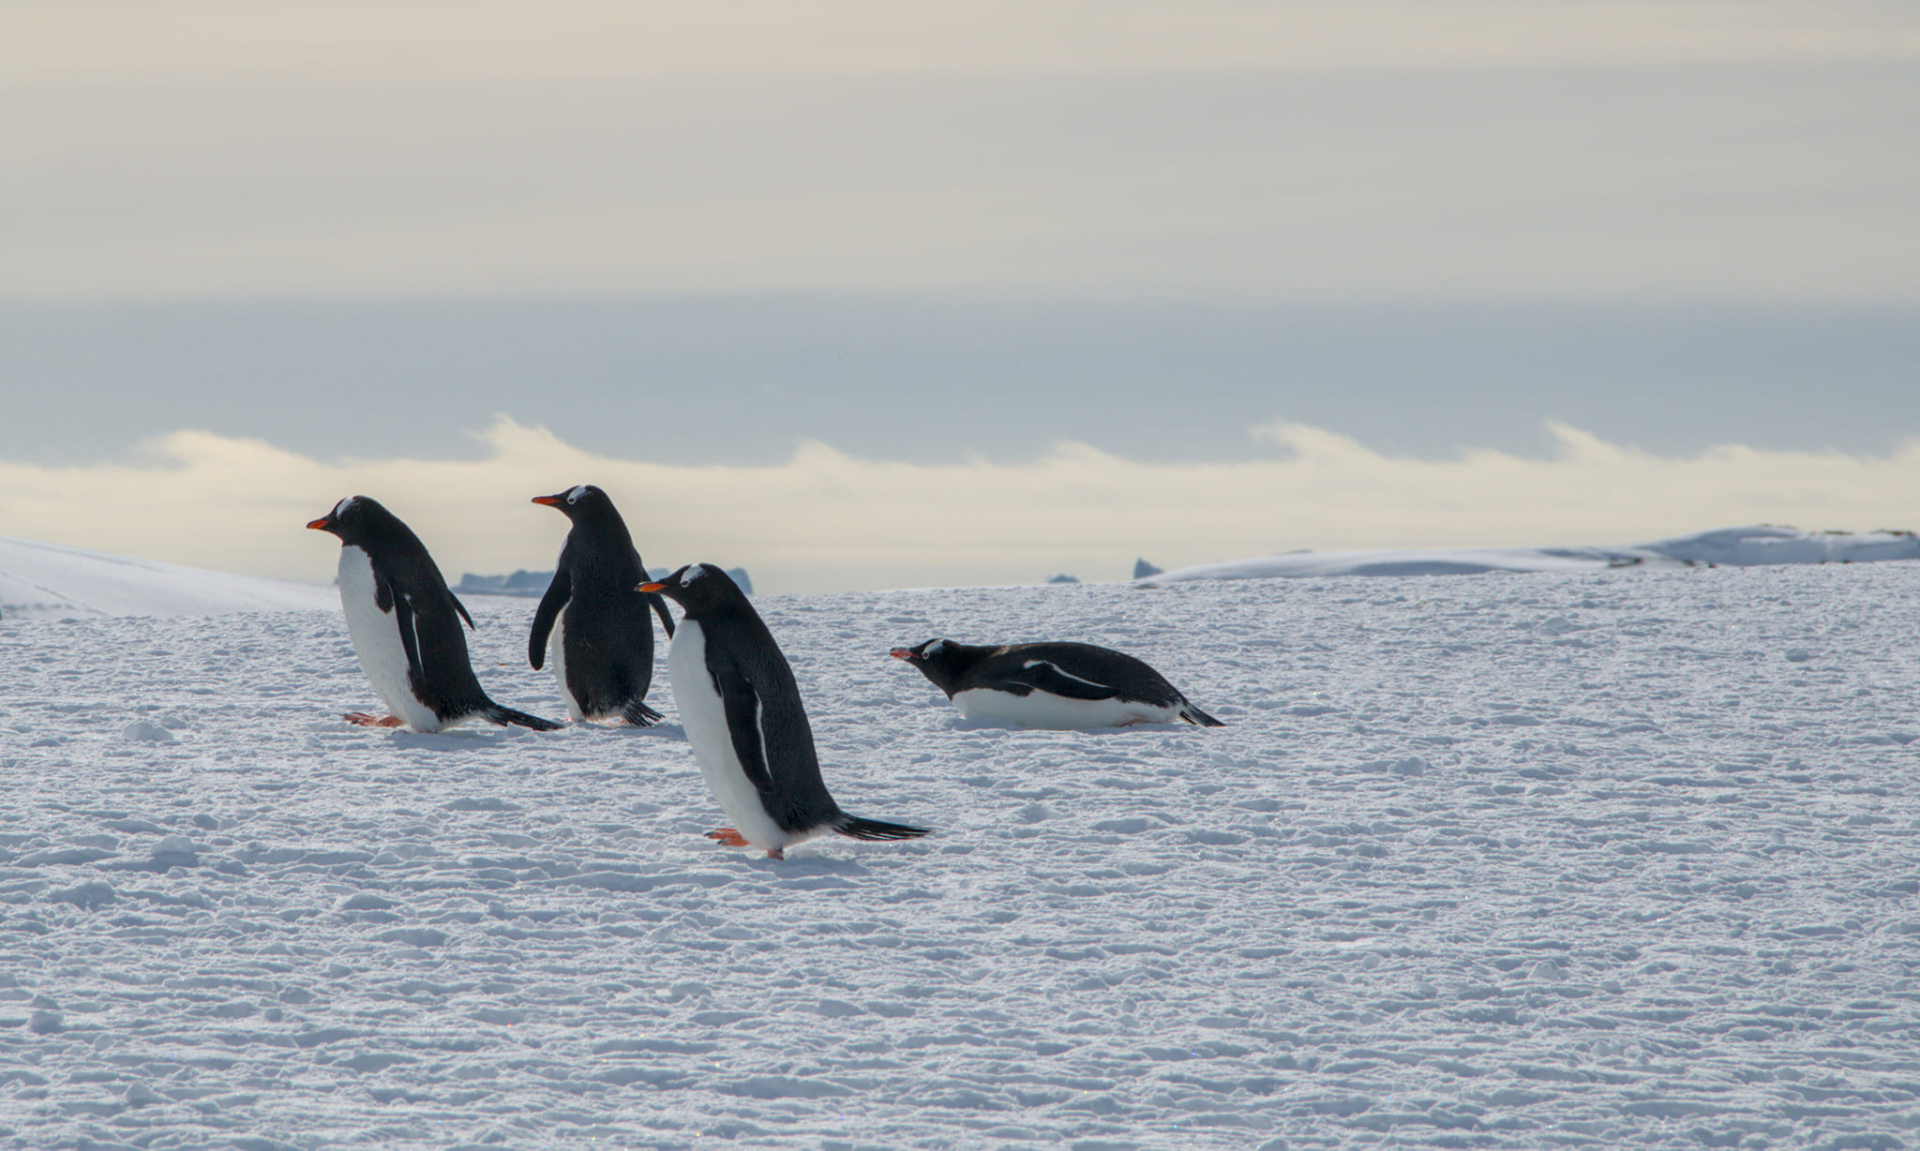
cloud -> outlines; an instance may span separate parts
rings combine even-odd
[[[474,460],[313,460],[262,442],[184,430],[159,437],[132,461],[62,467],[0,462],[0,534],[238,572],[313,580],[330,579],[335,551],[301,526],[347,493],[383,500],[419,531],[449,575],[550,566],[564,535],[564,520],[528,500],[578,482],[595,482],[613,494],[651,565],[706,560],[747,567],[764,590],[787,592],[1035,581],[1061,569],[1087,579],[1121,578],[1139,554],[1168,567],[1291,550],[1437,546],[1621,544],[1754,521],[1848,530],[1911,526],[1920,478],[1920,442],[1883,456],[1756,450],[1732,444],[1684,457],[1660,457],[1553,422],[1554,452],[1540,460],[1481,450],[1439,460],[1381,455],[1346,435],[1281,421],[1255,429],[1255,440],[1278,452],[1237,461],[1181,464],[1139,463],[1069,442],[1030,462],[931,465],[857,457],[821,443],[805,443],[785,462],[768,466],[686,466],[601,457],[503,417],[479,436],[486,451]]]
[[[1477,0],[1440,6],[1406,2],[1200,3],[1171,8],[1154,0],[983,0],[951,5],[904,5],[878,0],[833,0],[801,6],[778,0],[709,5],[584,2],[543,6],[536,14],[514,0],[433,0],[399,6],[374,0],[340,0],[319,9],[218,0],[167,5],[102,0],[85,8],[56,4],[9,5],[0,14],[8,41],[37,47],[10,58],[4,84],[151,84],[167,82],[533,80],[699,75],[739,78],[893,73],[1080,74],[1271,68],[1302,70],[1575,66],[1683,61],[1911,59],[1920,52],[1920,28],[1900,3],[1753,3],[1734,5],[1583,0],[1544,5],[1521,0]]]
[[[0,44],[21,45],[0,69],[0,296],[34,300],[462,296],[827,290],[1214,300],[1597,297],[1913,300],[1916,85],[1920,30],[1909,5],[1721,3],[1154,3],[1149,0],[660,4],[371,3],[270,5],[201,0],[174,4],[0,4]]]

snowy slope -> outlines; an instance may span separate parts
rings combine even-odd
[[[1410,549],[1332,552],[1301,552],[1199,565],[1154,575],[1156,581],[1352,575],[1391,576],[1520,572],[1572,572],[1636,566],[1679,567],[1698,565],[1746,566],[1791,563],[1860,562],[1920,558],[1920,538],[1909,532],[1808,532],[1788,527],[1756,525],[1716,530],[1627,547]]]
[[[12,620],[125,615],[208,615],[232,612],[339,608],[338,593],[330,587],[228,574],[0,536],[0,619]]]
[[[931,824],[937,836],[903,845],[822,841],[777,864],[700,838],[720,821],[677,726],[404,735],[346,727],[337,714],[372,704],[336,612],[0,624],[0,1147],[691,1146],[1445,1147],[1904,1147],[1920,1129],[1920,892],[1920,564],[1866,564],[1342,581],[1224,581],[906,592],[760,600],[807,693],[831,786],[855,814]],[[1135,651],[1231,726],[1059,734],[970,726],[888,648],[939,634],[975,641],[1072,637]],[[503,703],[559,714],[551,679],[524,666],[527,603],[477,606],[479,673]]]

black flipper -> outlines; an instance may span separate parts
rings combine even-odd
[[[853,839],[873,841],[898,840],[916,838],[930,834],[930,830],[905,825],[866,819],[843,814],[832,829],[837,833]]]
[[[465,622],[470,630],[476,630],[473,620],[462,602],[449,590],[448,595],[456,611]]]
[[[518,725],[538,731],[547,731],[556,730],[564,725],[557,722],[540,718],[535,716],[496,704],[489,703],[479,714],[490,722],[501,725]]]
[[[631,726],[650,726],[664,719],[663,715],[640,701],[636,700],[629,703],[623,711],[623,716]]]
[[[668,609],[666,598],[658,593],[646,593],[651,605],[659,618],[667,636],[670,640],[674,635],[675,625]]]
[[[531,666],[537,670],[542,668],[551,631],[561,611],[570,597],[571,581],[568,571],[564,567],[555,574],[539,604],[533,621],[529,644],[529,658]]]
[[[1066,698],[1085,700],[1101,700],[1113,698],[1118,694],[1116,689],[1066,673],[1052,663],[1042,660],[1033,660],[1020,670],[1005,677],[1008,682],[1020,684]]]
[[[426,681],[412,602],[407,596],[399,593],[388,584],[383,583],[377,586],[376,603],[383,592],[391,604],[401,642],[408,662],[409,678],[417,696]]]
[[[736,755],[744,772],[764,801],[773,795],[774,785],[764,753],[764,735],[760,728],[761,703],[752,683],[736,668],[730,665],[716,669],[708,668],[722,701]],[[713,660],[713,648],[708,646],[708,659]]]
[[[1223,722],[1218,720],[1183,698],[1179,714],[1181,718],[1192,724],[1202,726],[1215,727],[1226,726]]]

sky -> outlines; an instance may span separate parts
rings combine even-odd
[[[1137,554],[1166,567],[1306,547],[1623,543],[1752,520],[1841,529],[1918,527],[1913,440],[1920,428],[1920,13],[1907,4],[1563,3],[857,3],[205,3],[7,4],[0,25],[0,533],[256,574],[328,579],[334,557],[294,528],[352,490],[379,497],[414,524],[450,573],[551,566],[559,519],[524,501],[581,481],[609,488],[651,562],[723,561],[773,591],[1125,576]]]

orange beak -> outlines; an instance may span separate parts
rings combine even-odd
[[[902,647],[891,648],[890,655],[894,658],[904,660],[913,660],[914,654],[910,649]]]
[[[531,502],[535,504],[550,506],[558,506],[561,502],[560,498],[555,496],[540,496],[532,498]]]
[[[649,593],[658,592],[664,589],[665,585],[659,582],[649,582],[638,585],[637,590],[644,593]]]
[[[307,528],[313,530],[325,530],[328,526],[328,521],[326,517],[322,517],[314,520],[306,524]]]

